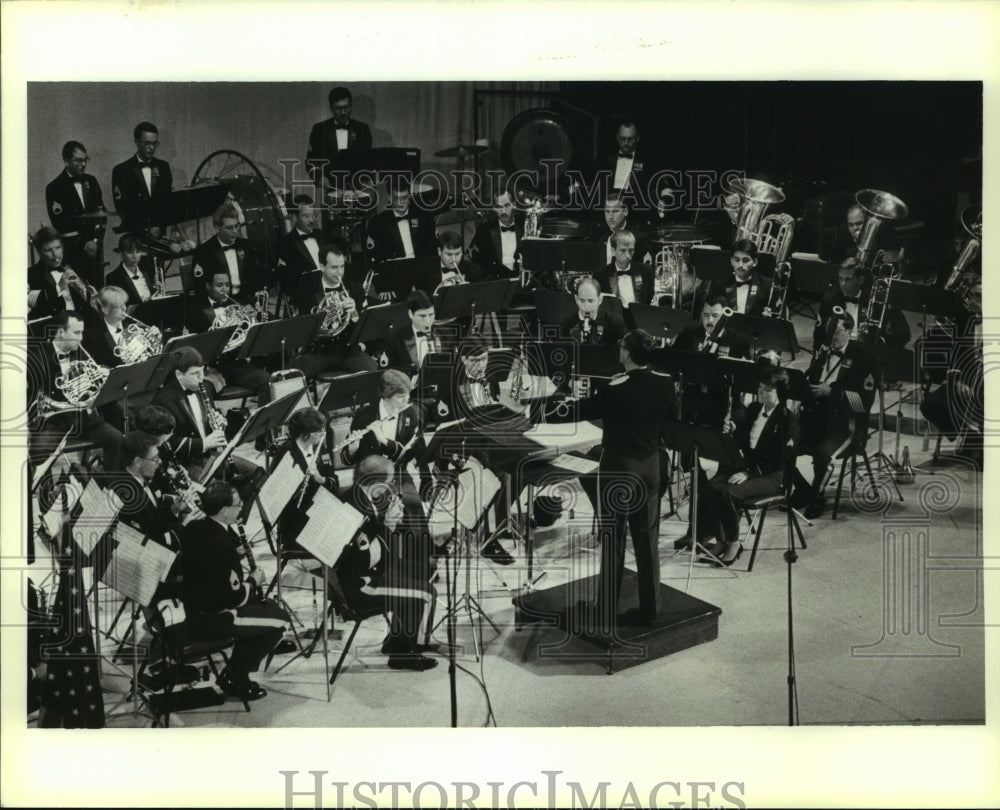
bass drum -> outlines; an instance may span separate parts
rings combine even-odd
[[[264,267],[269,271],[277,264],[277,244],[288,228],[288,213],[281,196],[251,159],[234,150],[218,150],[203,160],[196,171],[192,180],[192,186],[207,182],[217,183],[227,189],[226,199],[236,207],[239,214],[243,235],[260,254]],[[209,221],[207,236],[213,232]]]

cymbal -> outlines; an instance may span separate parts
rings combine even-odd
[[[74,219],[106,219],[110,217],[121,219],[122,215],[116,212],[99,210],[97,211],[80,214],[74,216]]]
[[[349,189],[344,190],[336,189],[331,189],[326,192],[326,196],[330,203],[349,204],[370,204],[373,200],[373,195],[366,192]]]
[[[433,155],[440,157],[463,157],[473,155],[482,154],[488,150],[488,145],[466,144],[461,144],[437,151]]]

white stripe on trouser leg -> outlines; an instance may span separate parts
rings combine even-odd
[[[431,594],[423,590],[394,587],[386,587],[376,588],[366,584],[361,587],[361,592],[374,597],[400,597],[416,599],[421,599],[424,603],[418,632],[422,632],[425,636],[429,635],[429,615],[431,600]]]

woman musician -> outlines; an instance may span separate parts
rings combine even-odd
[[[742,502],[748,499],[778,494],[783,491],[786,469],[793,466],[799,439],[798,421],[794,413],[786,408],[789,379],[787,372],[778,368],[765,368],[762,372],[756,399],[744,412],[740,407],[724,420],[724,431],[733,434],[745,461],[744,468],[735,470],[722,465],[699,494],[698,511],[699,538],[712,556],[703,560],[727,566],[736,561],[743,551],[739,536],[739,525]]]

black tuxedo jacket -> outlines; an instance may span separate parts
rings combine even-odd
[[[277,252],[277,281],[282,291],[288,296],[292,294],[300,277],[318,268],[304,242],[304,238],[313,237],[316,241],[317,249],[323,244],[321,233],[317,228],[305,237],[294,228],[290,232],[284,235],[279,242]]]
[[[599,309],[596,318],[592,319],[589,339],[586,343],[612,346],[616,346],[625,333],[625,325],[621,319],[605,310]],[[563,337],[583,342],[582,322],[577,312],[561,324],[561,333]]]
[[[81,175],[79,179],[83,187],[83,203],[76,191],[73,178],[64,170],[45,187],[46,206],[53,226],[62,234],[77,233],[79,242],[86,241],[97,237],[99,220],[79,220],[74,217],[80,214],[94,212],[103,207],[103,198],[100,186],[96,178],[88,174]]]
[[[411,377],[418,372],[416,337],[411,323],[400,328],[391,330],[385,340],[383,349],[390,368],[399,369]],[[447,326],[435,327],[431,330],[431,339],[432,343],[428,348],[428,353],[432,352],[451,351],[459,341],[459,330],[454,329],[449,330]]]
[[[322,170],[327,173],[336,168],[347,168],[340,159],[341,153],[338,146],[334,121],[332,117],[313,125],[309,137],[306,159],[307,168],[310,172],[319,171],[321,162],[325,160],[329,164]],[[367,124],[350,118],[347,123],[348,137],[348,146],[345,152],[358,153],[370,151],[373,141],[371,131]]]
[[[155,481],[148,484],[156,499],[155,504],[149,497],[140,483],[127,472],[111,474],[105,489],[111,490],[122,500],[123,506],[119,513],[119,520],[127,523],[161,544],[175,551],[179,551],[179,545],[170,533],[180,528],[180,522],[171,509],[169,500],[161,495],[157,490]]]
[[[188,392],[182,389],[175,376],[173,374],[154,397],[152,404],[158,405],[169,411],[174,418],[176,425],[169,443],[169,450],[178,461],[184,463],[201,460],[205,452],[202,438],[197,426],[194,413],[187,399]],[[204,386],[201,396],[201,405],[205,418],[202,428],[206,435],[212,432],[207,422],[207,407],[214,407],[214,399],[209,386]]]
[[[28,320],[51,316],[66,309],[65,299],[59,294],[56,282],[52,278],[50,271],[42,262],[29,268],[27,272],[27,277],[29,293],[35,291],[39,293],[33,306],[29,306]],[[87,325],[92,319],[95,312],[84,297],[71,287],[70,292],[77,313],[81,315]],[[68,266],[64,264],[63,269]]]
[[[369,222],[367,232],[367,247],[368,257],[375,262],[405,257],[403,245],[394,213],[388,209],[372,217]],[[409,224],[412,243],[415,257],[433,256],[436,252],[437,246],[434,219],[426,213],[418,210],[411,204],[407,217]]]
[[[645,258],[648,254],[651,262],[655,257],[648,234],[633,226],[627,220],[622,230],[627,230],[635,236],[635,251],[632,258],[633,263],[645,263]],[[591,232],[591,240],[606,247],[613,233],[603,222]]]
[[[261,260],[256,250],[246,239],[238,238],[232,246],[236,253],[241,283],[239,294],[234,294],[233,298],[242,303],[253,303],[255,293],[267,287]],[[193,255],[193,274],[198,285],[206,278],[217,273],[230,273],[223,248],[216,235],[196,246]]]
[[[493,219],[482,224],[477,228],[470,246],[470,251],[473,259],[482,267],[487,280],[510,277],[514,276],[514,268],[504,266],[502,262],[503,253],[502,248],[500,224],[498,219]],[[513,227],[516,238],[516,248],[515,257],[520,254],[523,235],[523,218],[516,216]]]
[[[655,285],[655,278],[652,266],[633,260],[630,265],[629,271],[632,281],[635,298],[639,303],[648,304],[652,302]],[[613,261],[601,271],[595,275],[595,279],[601,284],[602,291],[619,297],[617,278],[617,270]]]
[[[766,278],[753,271],[749,279],[749,289],[745,314],[756,316],[761,316],[770,296],[771,284]],[[716,282],[711,289],[711,295],[725,295],[727,302],[727,306],[738,312],[737,303],[737,286],[734,275],[723,282]]]
[[[51,399],[61,402],[67,401],[61,390],[56,387],[55,381],[62,373],[61,367],[56,357],[56,351],[50,340],[29,345],[27,355],[29,372],[27,378],[28,404],[33,403],[41,393]],[[85,359],[83,353],[79,350],[70,353],[70,361]]]
[[[155,157],[149,161],[152,172],[151,180],[152,192],[147,188],[139,161],[137,156],[133,154],[129,159],[115,166],[112,172],[112,186],[116,212],[123,215],[122,228],[128,231],[140,230],[148,226],[151,202],[164,198],[172,192],[172,173],[168,163]]]
[[[118,286],[129,295],[128,306],[140,304],[142,300],[137,290],[130,274],[122,262],[108,274],[105,280],[106,284]],[[141,257],[137,267],[145,280],[151,296],[155,293],[155,281],[154,274],[151,264],[151,260],[146,261],[148,257]]]
[[[426,448],[422,438],[417,439],[404,453],[404,449],[421,427],[420,410],[412,404],[398,414],[395,436],[381,445],[372,432],[368,432],[360,441],[359,447],[356,453],[349,453],[349,447],[342,448],[341,459],[346,465],[353,465],[367,456],[378,454],[385,456],[397,464],[402,469],[411,458],[421,458]],[[379,418],[379,404],[375,402],[359,409],[352,420],[350,427],[351,431],[361,430]],[[429,474],[429,466],[422,460],[418,465],[422,477]]]
[[[654,171],[646,156],[636,150],[633,159],[633,166],[626,185],[622,190],[626,192],[631,199],[632,208],[641,207],[645,208],[653,202],[649,197],[648,182]],[[618,158],[618,148],[601,156],[595,163],[593,175],[596,181],[601,179],[603,173],[608,176],[608,188],[615,188],[614,181]]]
[[[321,271],[311,271],[301,276],[298,280],[290,298],[300,315],[309,313],[324,299],[324,286],[323,275]],[[342,280],[341,284],[354,301],[359,313],[365,304],[365,298],[362,283],[348,280],[345,276]]]
[[[701,323],[697,322],[686,327],[679,333],[672,347],[678,350],[695,352],[699,351],[699,347],[706,338],[706,332]],[[718,352],[719,356],[741,359],[749,358],[750,346],[741,340],[734,343],[720,346]]]
[[[758,440],[755,448],[750,448],[749,443],[751,429],[762,409],[761,403],[755,401],[746,410],[745,418],[738,424],[734,438],[744,457],[746,471],[752,476],[765,476],[784,471],[786,463],[795,457],[799,439],[799,425],[796,415],[779,404],[768,416]]]

